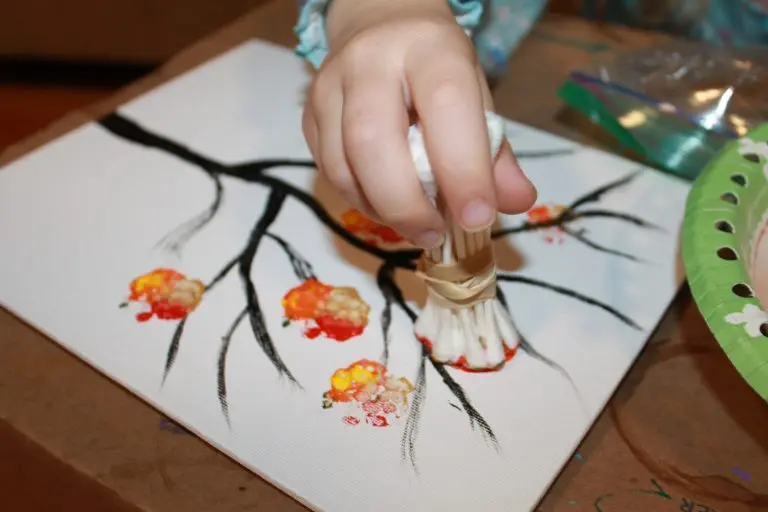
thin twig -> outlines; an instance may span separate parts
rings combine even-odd
[[[599,308],[607,312],[629,326],[637,330],[643,330],[639,325],[626,315],[609,305],[592,298],[570,289],[523,276],[499,273],[496,278],[500,281],[513,282],[530,285],[549,290],[568,297]]]
[[[299,280],[304,281],[308,279],[316,278],[312,265],[291,246],[286,240],[279,236],[270,232],[267,232],[263,235],[273,240],[280,245],[288,258],[291,264],[295,274]]]
[[[236,330],[248,313],[248,308],[244,307],[232,323],[230,327],[222,338],[222,343],[219,352],[217,363],[217,379],[218,395],[222,412],[229,427],[231,428],[231,424],[229,415],[226,380],[226,370],[227,358],[232,338]]]
[[[161,387],[163,386],[172,368],[177,356],[186,323],[188,317],[183,317],[178,323],[173,335],[167,352],[166,361],[164,369],[164,372],[161,383]]]
[[[384,366],[388,365],[389,358],[390,332],[392,321],[392,307],[396,299],[392,290],[396,285],[394,282],[394,268],[384,263],[377,273],[377,284],[385,300],[385,304],[381,314],[381,328],[383,339],[382,362]]]
[[[604,195],[628,184],[640,175],[641,171],[639,170],[628,175],[602,186],[597,189],[586,194],[577,199],[569,205],[570,209],[573,210],[584,204],[596,202],[600,200]]]
[[[254,336],[265,354],[275,367],[279,375],[285,376],[293,383],[300,386],[297,381],[283,361],[274,345],[261,308],[257,292],[250,275],[252,266],[261,241],[269,228],[275,220],[282,207],[287,196],[282,190],[277,189],[271,192],[264,212],[252,231],[247,245],[240,258],[238,267],[247,302],[248,315]]]
[[[418,473],[418,468],[416,462],[416,442],[418,435],[423,403],[426,396],[426,367],[425,363],[427,356],[424,348],[420,362],[416,381],[414,387],[409,413],[405,424],[401,441],[401,461],[409,461],[413,469]]]
[[[180,255],[184,247],[189,241],[195,235],[211,222],[220,209],[223,199],[223,187],[220,176],[212,172],[207,172],[214,183],[214,198],[210,206],[163,237],[156,245],[174,254]]]
[[[631,254],[606,247],[595,242],[578,232],[572,230],[562,225],[561,229],[564,233],[592,249],[636,262],[643,262],[643,260]]]

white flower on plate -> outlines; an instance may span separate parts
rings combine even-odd
[[[739,147],[738,151],[741,156],[751,155],[756,155],[763,158],[764,160],[768,160],[768,142],[762,141],[755,141],[747,137],[739,139]],[[768,163],[763,165],[763,173],[768,180]]]
[[[762,324],[768,322],[768,313],[753,304],[746,304],[741,312],[737,312],[731,313],[725,316],[725,321],[730,324],[735,325],[744,325],[745,330],[749,336],[754,338],[762,335],[760,329]]]
[[[747,137],[739,139],[739,147],[738,151],[740,155],[745,155],[754,154],[762,157],[768,160],[768,143],[761,141],[755,141]]]

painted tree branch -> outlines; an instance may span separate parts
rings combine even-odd
[[[384,262],[379,269],[376,276],[377,284],[385,300],[385,304],[381,314],[380,320],[383,340],[382,363],[387,367],[389,359],[389,348],[391,339],[390,332],[392,321],[392,308],[397,299],[396,288],[393,284],[394,282],[394,267]]]
[[[362,251],[389,262],[397,268],[415,269],[414,261],[420,257],[421,251],[416,249],[404,250],[387,250],[369,244],[350,233],[326,212],[314,199],[310,194],[276,178],[265,175],[266,171],[278,167],[316,168],[312,160],[278,159],[269,159],[228,166],[221,164],[199,154],[180,144],[148,131],[136,123],[117,113],[113,113],[101,119],[98,123],[116,136],[146,147],[159,150],[200,168],[208,174],[214,176],[224,176],[251,183],[259,183],[266,186],[282,188],[289,196],[297,200],[312,211],[319,221],[351,245]],[[563,225],[585,215],[569,215],[565,213],[549,222],[535,223],[527,223],[515,228],[509,228],[498,231],[492,235],[496,238],[516,233],[534,231]],[[598,200],[604,193],[624,185],[634,178],[633,174],[579,199],[570,206],[570,210],[581,204]],[[522,152],[517,155],[519,160],[571,154],[573,149]],[[643,220],[615,212],[605,212],[604,217],[616,213],[615,217],[628,221],[632,218],[634,223],[643,226],[650,225]],[[192,223],[196,227],[184,237],[183,243],[206,225],[207,221],[203,223]],[[213,201],[217,209],[221,203],[219,199]]]
[[[227,424],[231,427],[229,412],[226,377],[226,368],[229,349],[231,345],[231,341],[234,334],[238,327],[248,314],[248,307],[246,306],[240,312],[232,323],[230,327],[222,338],[222,343],[219,352],[217,362],[217,381],[218,395],[221,408]]]
[[[629,326],[637,330],[643,329],[630,318],[613,307],[609,305],[570,289],[563,287],[554,285],[538,280],[524,276],[499,273],[496,278],[502,282],[515,282],[549,290],[598,308],[610,314]]]
[[[501,286],[497,284],[497,297],[504,307],[509,313],[516,331],[518,332],[520,348],[522,350],[531,357],[559,373],[564,379],[568,381],[581,405],[583,410],[587,411],[583,398],[571,376],[563,367],[550,358],[544,355],[535,348],[522,333],[516,324],[509,308],[507,300],[503,290]]]
[[[284,239],[272,233],[266,232],[265,236],[275,241],[283,250],[289,259],[295,275],[301,281],[305,281],[308,279],[316,278],[311,264],[303,257]]]
[[[228,166],[210,160],[171,140],[148,131],[136,123],[115,112],[101,119],[99,124],[115,135],[125,140],[150,148],[157,149],[200,168],[209,175],[225,176],[247,182],[261,184],[273,189],[278,189],[299,202],[312,211],[315,216],[332,231],[351,245],[378,258],[392,262],[396,267],[413,268],[412,262],[420,256],[420,250],[404,250],[396,251],[383,249],[367,243],[347,231],[318,204],[311,195],[283,181],[264,174],[267,170],[277,167],[296,167],[315,168],[314,162],[306,160],[275,159]]]
[[[167,352],[163,375],[161,383],[161,386],[164,385],[177,356],[187,319],[187,316],[179,321],[173,335]]]
[[[220,208],[223,198],[223,185],[219,175],[211,172],[208,173],[214,183],[214,198],[211,204],[204,210],[189,220],[166,235],[158,242],[158,246],[172,253],[180,255],[184,247],[195,234],[202,229],[213,219]]]
[[[621,212],[602,209],[581,210],[577,209],[583,205],[597,202],[605,195],[629,184],[638,176],[640,172],[635,172],[607,184],[578,198],[572,202],[557,216],[546,221],[536,222],[525,222],[518,226],[499,229],[492,234],[493,238],[499,238],[518,233],[527,232],[543,229],[557,227],[565,228],[568,223],[580,219],[601,217],[629,223],[642,228],[655,229],[661,229],[655,225],[639,217]],[[581,235],[566,231],[570,235],[594,249],[631,259],[637,259],[632,256],[622,252],[602,247],[586,239]]]
[[[606,247],[593,241],[580,232],[574,231],[563,225],[561,229],[565,234],[594,250],[627,259],[636,262],[643,262],[643,260],[629,253]]]
[[[226,264],[207,285],[204,294],[209,294],[236,266],[246,295],[246,306],[235,318],[223,337],[218,359],[217,380],[220,404],[225,418],[229,423],[226,378],[226,362],[233,335],[240,323],[248,316],[254,337],[279,374],[299,385],[280,357],[268,331],[251,275],[253,263],[262,240],[267,237],[279,245],[288,259],[295,275],[301,282],[314,277],[312,266],[284,239],[268,230],[289,197],[304,206],[328,229],[352,246],[381,260],[382,264],[376,276],[376,282],[386,302],[380,318],[383,338],[382,360],[386,363],[389,358],[393,306],[397,306],[413,322],[417,315],[408,305],[394,279],[396,269],[413,270],[421,251],[413,249],[391,250],[372,245],[349,232],[337,221],[308,193],[266,172],[277,167],[314,168],[314,163],[306,160],[272,159],[233,165],[222,165],[175,142],[150,132],[118,114],[113,114],[99,121],[102,127],[120,138],[175,157],[197,167],[210,176],[214,184],[214,200],[206,210],[180,227],[163,240],[165,248],[178,252],[190,238],[208,224],[220,207],[223,195],[222,177],[265,186],[269,191],[269,198],[263,213],[256,223],[243,250]],[[496,436],[484,417],[474,408],[464,390],[451,375],[447,367],[431,359],[423,347],[414,392],[413,404],[406,423],[401,444],[403,459],[415,463],[415,442],[427,383],[426,366],[427,360],[462,407],[451,404],[466,413],[472,428],[477,427],[488,441],[498,449]],[[546,222],[530,223],[496,232],[494,238],[514,233],[557,227],[567,227],[568,223],[581,218],[598,217],[611,218],[645,228],[655,227],[644,220],[624,213],[598,209],[576,210],[580,205],[597,202],[605,194],[630,182],[637,174],[632,174],[577,199],[556,218]],[[501,274],[499,280],[541,287],[601,309],[634,328],[639,329],[636,323],[612,307],[572,290],[522,276]],[[187,318],[179,322],[170,344],[163,379],[163,383],[175,362]],[[564,375],[573,384],[566,371],[553,361],[538,353],[521,334],[521,349]],[[539,158],[569,153],[572,149],[552,152],[531,152],[517,157]],[[500,287],[498,293],[501,301],[507,307]],[[621,256],[617,252],[604,248],[609,253]]]
[[[264,212],[251,233],[248,244],[242,254],[238,264],[240,277],[243,284],[247,302],[248,317],[255,337],[261,348],[281,375],[286,377],[292,382],[298,385],[297,381],[285,364],[276,349],[266,326],[266,322],[261,309],[257,292],[251,277],[252,266],[261,241],[281,210],[287,196],[283,190],[273,189],[269,197]]]
[[[460,403],[463,411],[467,414],[471,427],[479,427],[482,434],[489,442],[498,449],[498,441],[492,429],[486,420],[473,406],[463,389],[448,372],[446,366],[430,358],[426,350],[422,345],[420,368],[415,387],[412,407],[408,416],[401,443],[401,455],[404,460],[410,460],[415,468],[415,442],[418,432],[418,428],[421,411],[421,402],[426,393],[426,376],[422,376],[426,360],[429,361],[446,386]],[[416,313],[409,307],[404,298],[401,291],[394,281],[394,274],[387,272],[380,272],[378,282],[381,292],[402,310],[413,323],[417,318]]]

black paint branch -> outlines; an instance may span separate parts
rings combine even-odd
[[[598,202],[602,197],[608,193],[625,186],[639,176],[641,171],[638,170],[626,176],[609,183],[580,197],[570,204],[570,209],[573,210],[584,204]]]
[[[232,323],[230,327],[222,338],[222,343],[219,351],[217,363],[217,383],[219,400],[222,412],[229,427],[231,428],[227,396],[226,371],[227,358],[232,338],[235,332],[248,313],[248,307],[244,307]]]
[[[598,308],[607,312],[627,325],[637,330],[643,330],[639,325],[626,315],[609,305],[570,289],[563,287],[547,283],[539,280],[518,275],[512,275],[500,273],[497,276],[498,281],[514,282],[533,286],[545,289],[568,297]]]
[[[185,317],[178,323],[171,340],[167,354],[162,383],[164,384],[175,362],[179,349],[188,317]],[[226,264],[206,286],[203,294],[207,295],[237,264],[242,254],[239,254]]]
[[[636,262],[643,262],[643,260],[631,254],[621,251],[609,248],[595,242],[588,238],[580,232],[574,231],[564,226],[561,228],[564,233],[588,247],[597,251],[609,254]]]
[[[206,293],[210,291],[226,277],[229,273],[238,263],[243,253],[241,252],[229,261],[214,277],[206,286]]]
[[[312,265],[291,246],[286,240],[279,236],[270,232],[266,232],[264,236],[268,237],[277,243],[283,250],[286,255],[289,259],[295,275],[302,282],[316,277],[314,273]]]
[[[177,250],[215,216],[221,204],[223,192],[221,177],[225,176],[249,183],[259,184],[268,188],[270,193],[265,210],[252,231],[245,249],[225,265],[206,287],[206,293],[220,282],[237,265],[246,296],[247,306],[236,318],[222,340],[217,367],[219,399],[225,418],[229,424],[226,381],[226,361],[233,333],[247,315],[257,342],[280,374],[299,385],[280,357],[268,331],[251,276],[252,266],[262,239],[267,237],[279,244],[289,259],[295,274],[301,281],[314,276],[311,265],[293,249],[287,241],[268,231],[289,196],[307,207],[317,219],[331,231],[354,247],[383,261],[377,276],[377,283],[386,301],[381,320],[384,341],[383,358],[386,363],[389,356],[389,332],[392,320],[392,308],[395,304],[414,322],[418,316],[407,304],[393,278],[396,268],[413,270],[421,250],[387,250],[367,243],[346,230],[308,193],[266,173],[270,169],[285,166],[314,168],[314,163],[306,160],[272,159],[233,165],[224,165],[201,155],[171,140],[150,132],[115,112],[98,123],[114,135],[148,148],[157,149],[200,168],[212,178],[216,187],[216,195],[212,204],[203,212],[183,225],[164,241]],[[489,424],[472,405],[463,389],[452,377],[446,366],[431,359],[423,346],[413,401],[402,439],[402,456],[415,465],[415,445],[422,405],[426,391],[426,363],[427,359],[461,405],[473,428],[478,425],[484,437],[498,447],[497,439]],[[558,217],[546,222],[523,225],[494,233],[494,238],[509,234],[561,226],[580,217],[606,217],[628,222],[641,227],[653,227],[648,223],[631,215],[599,209],[576,211],[578,206],[598,201],[605,194],[628,183],[636,177],[636,173],[611,183],[577,199]],[[572,290],[521,276],[499,274],[499,281],[517,282],[544,288],[605,310],[631,327],[640,329],[636,323],[610,306]],[[164,381],[175,359],[186,322],[186,317],[177,326],[167,356]],[[521,348],[550,367],[564,371],[557,364],[540,354],[521,335]],[[573,152],[566,150],[519,153],[517,158],[543,158]],[[506,301],[499,287],[499,298],[506,307]]]
[[[501,287],[497,285],[497,297],[507,312],[514,328],[518,335],[519,346],[521,350],[534,359],[560,374],[569,383],[575,394],[583,410],[587,415],[587,410],[583,398],[571,376],[562,366],[550,358],[544,355],[533,346],[521,332],[514,320],[509,310],[506,297]]]
[[[235,165],[230,167],[226,167],[225,175],[245,181],[251,181],[256,179],[270,169],[281,167],[294,167],[305,168],[315,170],[316,166],[314,161],[310,160],[280,159],[266,159]]]
[[[463,410],[467,415],[472,428],[478,426],[481,430],[482,435],[498,449],[498,443],[495,435],[491,427],[482,415],[474,408],[460,384],[456,382],[442,363],[439,363],[430,358],[428,353],[422,346],[422,360],[429,359],[432,366],[441,377],[444,383],[455,397],[462,404]],[[387,289],[395,303],[414,323],[417,318],[417,314],[409,307],[404,298],[402,292],[393,280],[385,277],[381,281]],[[414,425],[418,424],[418,416],[420,413],[420,409],[412,409],[409,415],[417,415],[411,420]],[[415,439],[416,433],[409,434]],[[416,425],[411,428],[417,429]]]
[[[158,242],[157,246],[162,248],[169,252],[180,255],[189,240],[211,222],[220,209],[223,199],[223,187],[220,176],[214,173],[208,173],[214,183],[214,198],[211,204],[207,208],[166,235]]]
[[[163,376],[161,383],[161,387],[164,385],[176,359],[186,323],[188,317],[185,317],[179,321],[172,337],[167,353]]]
[[[653,224],[639,217],[629,214],[601,209],[577,210],[579,206],[599,201],[606,194],[628,184],[639,175],[639,170],[578,198],[569,205],[557,216],[549,220],[532,223],[524,222],[518,226],[500,229],[492,233],[492,238],[499,238],[518,233],[527,232],[556,227],[560,227],[565,230],[567,224],[581,218],[603,217],[628,222],[642,228],[661,229]],[[602,250],[594,246],[589,246],[595,249]],[[627,257],[621,253],[616,255]],[[608,253],[614,250],[606,249]],[[568,233],[573,236],[573,232]]]
[[[249,182],[254,183],[259,183],[267,186],[274,191],[278,190],[298,201],[310,210],[321,223],[338,236],[354,247],[362,251],[386,261],[395,267],[409,269],[415,269],[414,260],[419,259],[422,250],[387,250],[371,244],[359,238],[347,230],[337,221],[331,217],[323,207],[308,193],[272,176],[260,175]]]
[[[311,195],[279,179],[266,175],[265,171],[275,167],[286,166],[315,168],[314,162],[305,160],[280,159],[264,160],[227,166],[209,159],[169,139],[149,131],[138,124],[117,113],[113,113],[100,120],[99,124],[115,135],[131,142],[150,148],[158,149],[200,168],[210,174],[229,177],[250,183],[262,184],[273,190],[278,190],[304,204],[324,225],[351,245],[367,253],[390,262],[395,266],[401,268],[415,268],[413,261],[420,256],[421,250],[411,250],[389,251],[370,244],[360,239],[346,230],[321,207]]]
[[[618,220],[628,222],[642,228],[664,231],[663,228],[641,218],[636,216],[624,213],[601,209],[591,209],[587,210],[579,210],[575,215],[576,218],[605,218]]]
[[[639,217],[629,214],[607,210],[582,210],[576,211],[569,207],[559,215],[549,220],[532,223],[526,221],[517,226],[510,227],[497,230],[492,233],[492,238],[496,239],[519,233],[528,232],[557,227],[564,228],[570,223],[579,219],[600,217],[605,218],[611,218],[620,221],[624,221],[642,228],[661,230],[663,229]]]
[[[385,263],[379,268],[376,278],[378,286],[385,300],[385,304],[381,314],[380,320],[383,339],[382,362],[384,366],[388,366],[389,356],[389,349],[391,338],[390,332],[392,321],[392,307],[396,300],[395,293],[392,289],[397,287],[394,281],[394,267]]]
[[[99,119],[98,124],[113,134],[121,138],[148,148],[157,149],[194,165],[208,172],[215,172],[222,168],[221,164],[190,150],[186,147],[171,140],[151,133],[146,130],[137,123],[116,112]]]
[[[479,427],[482,435],[488,441],[498,450],[499,448],[498,442],[494,432],[489,424],[481,414],[474,408],[462,387],[453,378],[448,371],[445,365],[429,358],[430,363],[441,377],[444,383],[457,399],[468,417],[472,428]]]
[[[214,181],[215,193],[214,200],[208,208],[167,235],[159,241],[158,245],[174,253],[179,253],[188,240],[210,222],[218,211],[222,201],[223,187],[217,172],[222,166],[218,163],[166,138],[151,135],[141,126],[117,113],[113,113],[106,116],[98,122],[101,126],[113,134],[132,142],[173,155],[202,169]]]
[[[422,349],[423,353],[420,359],[417,377],[414,387],[409,413],[405,424],[401,441],[401,461],[404,462],[408,461],[418,474],[418,468],[416,462],[416,446],[423,403],[426,397],[426,361],[427,357],[426,350]]]
[[[269,228],[276,219],[286,199],[286,194],[281,190],[272,190],[268,200],[264,212],[252,231],[245,249],[239,259],[238,268],[246,297],[248,315],[254,336],[265,354],[275,367],[279,375],[287,377],[291,382],[298,385],[298,382],[284,363],[275,346],[266,325],[266,321],[260,306],[258,295],[250,274],[255,257],[261,242]]]

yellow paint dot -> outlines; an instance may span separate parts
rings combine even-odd
[[[357,383],[364,384],[370,383],[376,379],[374,373],[363,367],[359,366],[355,366],[352,370],[352,380]]]
[[[331,379],[332,388],[340,391],[344,391],[348,389],[351,385],[352,380],[350,375],[347,370],[339,370],[335,372]]]

